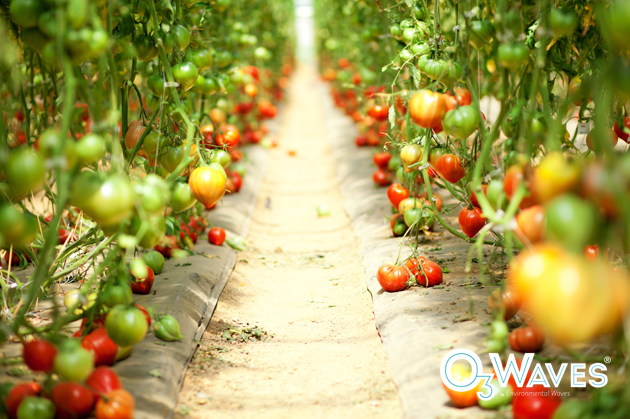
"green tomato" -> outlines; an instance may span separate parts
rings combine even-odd
[[[214,60],[214,64],[220,68],[223,68],[229,66],[232,62],[233,58],[231,53],[228,51],[218,51],[215,53]]]
[[[564,35],[568,35],[572,33],[577,27],[577,17],[574,12],[570,11],[565,11],[558,9],[552,9],[549,14],[548,22],[550,27],[556,35],[560,36]],[[627,26],[628,21],[624,24]]]
[[[94,358],[93,353],[85,349],[76,341],[67,341],[54,358],[53,368],[54,372],[64,380],[69,381],[82,381],[90,375],[94,368]]]
[[[163,255],[155,250],[152,250],[142,255],[142,259],[146,264],[148,266],[152,269],[155,275],[159,275],[162,272],[165,260]]]
[[[402,39],[403,41],[407,43],[411,43],[413,40],[416,34],[416,32],[415,28],[407,28],[403,30]]]
[[[594,234],[598,223],[598,216],[596,208],[589,202],[583,200],[574,195],[567,193],[555,199],[546,206],[545,211],[545,236],[547,239],[557,241],[561,243],[567,248],[576,252],[582,252],[585,246],[591,243]]]
[[[207,69],[211,67],[213,63],[213,56],[210,50],[206,49],[199,49],[193,51],[189,53],[189,61],[193,63],[200,71]]]
[[[410,60],[413,58],[413,54],[411,53],[409,49],[404,49],[400,51],[399,54],[401,60],[406,61]]]
[[[16,248],[29,246],[35,239],[39,231],[37,219],[33,216],[28,214],[24,214],[11,204],[4,204],[0,206],[0,235],[3,239],[4,245],[8,246],[12,245]]]
[[[171,31],[173,37],[174,43],[177,48],[182,51],[190,44],[190,33],[187,28],[181,25],[175,25]]]
[[[109,284],[104,291],[104,304],[111,308],[120,305],[126,305],[131,303],[133,298],[131,288],[127,285],[115,285]]]
[[[22,28],[29,28],[37,26],[39,15],[45,11],[45,4],[40,0],[12,0],[9,7],[9,13],[13,21],[16,24]]]
[[[192,91],[199,93],[203,95],[207,95],[212,94],[218,92],[219,88],[218,84],[214,78],[210,77],[207,78],[201,75],[199,75],[195,84]]]
[[[406,222],[397,221],[394,225],[393,232],[394,236],[397,237],[403,236],[407,230],[408,226],[404,223]]]
[[[390,33],[394,38],[395,39],[400,40],[402,39],[403,31],[400,27],[400,26],[396,24],[392,24],[390,27]]]
[[[507,206],[507,198],[504,192],[503,182],[495,179],[489,182],[486,192],[487,198],[491,206],[495,211],[500,208],[505,209]]]
[[[102,137],[96,134],[88,134],[80,139],[76,144],[76,152],[79,162],[83,165],[88,165],[93,164],[101,160],[105,153],[105,142]]]
[[[516,42],[511,44],[503,44],[499,46],[498,51],[498,59],[499,63],[506,67],[510,69],[515,69],[526,62],[529,56],[529,50],[525,44]]]
[[[496,339],[502,340],[507,338],[509,334],[509,331],[505,321],[495,320],[491,325],[491,335]]]
[[[42,53],[44,48],[49,40],[46,35],[41,32],[38,28],[29,28],[25,29],[22,29],[20,33],[20,37],[25,44],[39,53]]]
[[[176,170],[178,166],[184,158],[186,150],[184,144],[179,146],[166,146],[162,148],[159,160],[161,165],[169,172],[171,173]]]
[[[213,4],[212,2],[212,7],[216,10],[220,12],[224,12],[230,5],[230,0],[216,0]]]
[[[246,173],[246,167],[241,163],[236,163],[231,166],[231,171],[239,173],[240,176],[241,174],[241,177],[244,177]]]
[[[211,160],[213,162],[219,163],[224,168],[228,166],[231,162],[231,158],[230,154],[226,151],[222,149],[216,149],[213,153]]]
[[[396,178],[401,182],[403,182],[405,173],[403,166],[401,164],[396,171]]]
[[[148,108],[152,110],[156,110],[160,104],[160,97],[159,97],[152,93],[148,93],[146,96],[146,103]],[[146,142],[146,137],[145,140]]]
[[[505,339],[501,340],[495,339],[489,339],[486,343],[486,348],[489,354],[490,353],[500,353],[504,351],[507,345],[507,341]]]
[[[145,178],[138,182],[134,185],[136,192],[141,198],[143,208],[148,212],[153,213],[161,213],[170,200],[170,192],[168,183],[161,177],[155,174],[148,174]]]
[[[468,137],[476,130],[477,130],[481,122],[481,118],[479,114],[479,110],[470,104],[465,106],[460,106],[446,113],[442,123],[443,128],[446,133],[458,139],[464,139]]]
[[[53,419],[55,415],[55,405],[49,400],[42,397],[27,397],[23,399],[18,408],[17,415],[17,419]]]
[[[166,224],[164,216],[160,213],[155,214],[148,214],[146,218],[147,228],[140,240],[138,245],[146,249],[150,249],[156,246],[165,234],[166,232]],[[137,217],[133,217],[131,225],[131,234],[137,236],[142,224],[140,219]]]
[[[417,223],[416,226],[421,227],[423,226],[423,222],[422,218],[423,210],[419,208],[413,208],[408,210],[404,213],[404,217],[405,223],[409,228],[415,223]]]
[[[512,397],[511,391],[507,392],[512,388],[505,388],[501,387],[498,379],[494,378],[489,381],[488,385],[493,388],[493,396],[490,400],[486,400],[479,398],[478,399],[479,406],[484,409],[492,410],[497,409],[503,406],[510,404]]]
[[[174,49],[175,42],[173,38],[173,36],[171,32],[162,35],[163,44],[165,52],[168,54],[172,53]]]
[[[41,32],[45,35],[52,39],[56,38],[57,34],[56,15],[56,11],[47,11],[39,15],[38,22],[38,27]]]
[[[388,169],[391,171],[395,171],[400,167],[402,167],[402,162],[400,158],[401,157],[395,156],[390,159],[388,163]]]
[[[158,57],[158,49],[156,48],[154,38],[147,35],[141,34],[135,38],[134,45],[137,51],[137,58],[142,61],[151,61]]]
[[[73,180],[71,195],[71,200],[75,206],[81,209],[90,217],[101,226],[108,226],[116,224],[129,217],[133,209],[134,199],[134,191],[129,179],[121,175],[115,174],[104,178],[100,175],[93,172],[83,171]]]
[[[187,182],[176,182],[173,187],[171,199],[170,204],[174,212],[176,213],[184,211],[190,208],[195,204],[196,200]]]
[[[190,90],[195,84],[197,80],[198,74],[199,76],[197,67],[193,64],[189,62],[185,62],[176,65],[172,68],[174,80],[180,84],[179,89],[184,92]]]
[[[43,158],[33,150],[29,148],[21,148],[10,153],[4,169],[5,179],[11,190],[15,199],[18,200],[26,196],[28,193],[41,187],[44,183],[46,175]]]
[[[147,322],[143,313],[138,308],[129,306],[119,305],[111,310],[107,315],[105,325],[108,335],[113,342],[122,347],[127,347],[139,343],[143,339],[147,332],[148,328]]]
[[[157,322],[155,322],[153,326],[155,335],[162,340],[171,342],[172,341],[181,340],[183,337],[181,333],[179,324],[177,320],[171,315],[165,315]]]
[[[480,49],[487,45],[489,45],[493,38],[494,34],[494,27],[489,21],[485,20],[479,21],[472,21],[469,31],[469,41],[472,46],[477,49]]]

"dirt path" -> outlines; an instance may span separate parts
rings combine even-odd
[[[384,418],[397,418],[401,416],[396,388],[388,377],[386,356],[374,324],[371,297],[365,286],[363,270],[358,260],[354,236],[341,203],[316,89],[316,75],[313,69],[302,67],[294,77],[279,134],[279,147],[271,151],[270,169],[259,196],[248,239],[248,250],[238,255],[238,263],[188,372],[176,411],[176,418]],[[258,327],[272,336],[262,341],[249,340],[245,343],[230,343],[223,337],[227,326],[240,329]],[[318,217],[317,207],[326,203],[332,211],[329,217]]]

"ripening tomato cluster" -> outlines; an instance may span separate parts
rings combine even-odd
[[[94,417],[98,419],[132,419],[134,415],[135,401],[131,394],[124,390],[117,374],[107,366],[113,364],[121,349],[107,337],[104,326],[100,326],[84,337],[81,343],[70,340],[61,341],[56,345],[45,339],[34,339],[23,343],[23,361],[32,371],[46,374],[50,377],[43,385],[33,382],[16,385],[10,389],[3,403],[8,419],[68,419]],[[95,331],[104,331],[97,336]]]

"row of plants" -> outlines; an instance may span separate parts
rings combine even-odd
[[[125,359],[150,330],[164,342],[183,339],[176,317],[134,304],[133,294],[151,294],[155,276],[161,274],[165,258],[183,258],[194,253],[194,244],[208,226],[205,213],[220,204],[225,194],[238,193],[244,181],[247,153],[242,144],[275,145],[265,121],[275,117],[293,66],[293,3],[288,0],[217,0],[213,1],[167,0],[58,0],[1,0],[0,9],[0,247],[4,262],[0,275],[1,298],[0,343],[22,344],[22,361],[35,375],[35,382],[0,385],[0,414],[13,419],[81,418],[114,419],[133,418],[135,402],[110,366]],[[243,237],[229,237],[220,226],[209,226],[208,242],[243,250]],[[33,311],[45,300],[46,311]]]
[[[482,283],[496,283],[483,272],[494,262],[509,263],[509,268],[488,301],[494,316],[486,342],[488,352],[506,355],[509,345],[516,352],[538,352],[546,340],[562,350],[560,356],[583,360],[588,358],[570,349],[606,334],[611,340],[607,348],[613,363],[607,388],[590,391],[586,397],[562,402],[561,398],[525,395],[478,402],[483,408],[512,410],[514,418],[553,418],[625,417],[630,409],[626,383],[629,336],[623,330],[630,294],[628,266],[630,247],[629,189],[630,163],[626,144],[630,137],[629,97],[630,91],[630,3],[619,0],[596,1],[590,0],[515,1],[497,0],[462,1],[452,0],[357,1],[317,0],[317,44],[321,77],[330,83],[334,103],[356,122],[360,134],[355,145],[380,147],[374,154],[374,184],[386,188],[392,211],[390,222],[393,237],[402,237],[401,246],[411,247],[411,256],[384,264],[375,274],[384,291],[400,291],[415,283],[429,287],[432,267],[425,273],[428,261],[419,251],[420,235],[432,231],[437,223],[449,233],[471,244],[465,271],[470,274],[473,261],[479,263]],[[476,390],[465,394],[447,391],[455,407],[478,405]],[[468,369],[458,373],[463,381],[471,375]],[[451,224],[450,216],[455,215],[460,226]]]

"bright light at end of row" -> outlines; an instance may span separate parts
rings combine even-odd
[[[312,6],[301,6],[296,8],[296,12],[295,12],[297,17],[309,17],[313,16],[314,12],[314,10]]]

